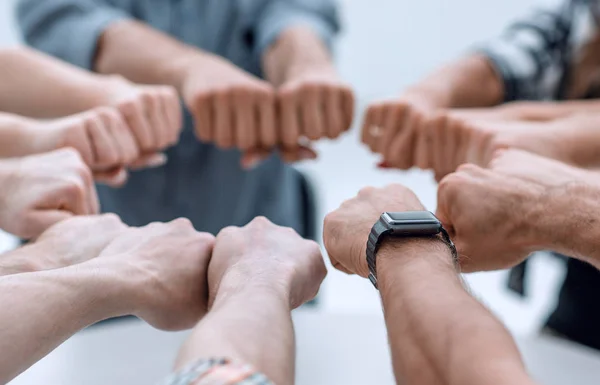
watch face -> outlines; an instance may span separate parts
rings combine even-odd
[[[384,213],[384,217],[386,216],[389,218],[385,218],[393,225],[397,224],[410,223],[424,223],[439,224],[439,220],[430,212],[426,211],[419,211],[417,212],[390,212]]]

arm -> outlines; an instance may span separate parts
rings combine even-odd
[[[233,275],[224,279],[211,311],[198,325],[179,353],[175,367],[177,371],[200,359],[210,357],[224,357],[249,364],[267,375],[278,385],[293,384],[294,374],[295,340],[289,304],[289,294],[272,287],[255,285],[246,280],[240,280],[238,276]]]
[[[31,117],[46,118],[64,116],[90,109],[103,104],[107,97],[107,88],[117,81],[116,79],[91,73],[41,53],[25,48],[10,49],[0,50],[0,110]]]
[[[0,319],[0,348],[3,353],[0,358],[0,382],[5,383],[9,381],[50,352],[78,331],[100,320],[126,314],[127,303],[121,297],[123,285],[128,285],[127,281],[115,278],[108,267],[93,269],[75,266],[70,268],[45,272],[20,274],[0,278],[0,303],[3,310]]]
[[[433,105],[437,108],[491,107],[501,103],[505,91],[501,80],[489,59],[481,55],[472,55],[445,66],[434,72],[418,83],[407,89],[404,94],[407,99],[421,101],[427,105]]]
[[[550,189],[548,194],[544,195],[542,202],[533,206],[532,214],[537,218],[533,232],[539,249],[549,249],[557,251],[589,263],[600,269],[600,251],[598,247],[598,240],[600,236],[600,225],[597,220],[600,213],[600,186],[592,179],[587,181],[583,180]],[[594,178],[598,177],[596,172],[589,172],[589,177]]]
[[[410,383],[420,384],[493,385],[510,384],[529,385],[534,383],[527,375],[514,340],[498,320],[466,291],[453,265],[450,251],[442,242],[428,240],[412,240],[385,244],[378,254],[378,269],[381,294],[393,357],[394,369],[398,380],[403,379]]]

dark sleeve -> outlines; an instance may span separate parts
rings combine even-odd
[[[302,25],[310,27],[324,42],[331,50],[335,35],[339,32],[340,28],[337,3],[333,0],[269,0],[257,15],[254,28],[256,40],[255,47],[259,62],[265,52],[275,41],[283,31],[290,27],[298,25]]]
[[[117,8],[111,6],[103,0],[19,0],[17,7],[17,18],[25,40],[28,44],[37,49],[84,68],[92,69],[99,37],[110,24],[129,17],[127,13]]]
[[[564,87],[573,51],[585,41],[587,35],[580,32],[592,18],[589,6],[580,0],[565,0],[563,4],[551,10],[538,10],[532,13],[529,17],[515,23],[499,38],[478,49],[478,51],[488,57],[499,75],[503,79],[505,90],[505,101],[556,99]]]

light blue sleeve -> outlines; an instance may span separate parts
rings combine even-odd
[[[258,15],[258,18],[255,28],[255,46],[256,52],[259,62],[266,49],[279,37],[284,30],[292,26],[303,25],[309,27],[317,34],[318,34],[327,46],[332,50],[334,37],[340,31],[340,24],[338,12],[338,6],[335,0],[269,0]]]
[[[84,68],[92,69],[99,38],[110,23],[130,17],[126,12],[110,5],[102,0],[19,0],[17,6],[17,18],[23,34],[24,39],[28,44],[37,49]]]

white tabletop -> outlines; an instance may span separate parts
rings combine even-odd
[[[156,384],[169,370],[178,348],[188,333],[165,333],[157,331],[136,320],[103,326],[80,333],[10,384],[15,385],[52,384],[71,385],[99,385],[114,384],[141,385]],[[329,315],[303,310],[295,314],[298,351],[297,364],[297,385],[390,385],[394,383],[382,317],[366,315]],[[565,342],[546,337],[519,340],[524,357],[531,372],[541,385],[597,385],[600,380],[600,354]]]

